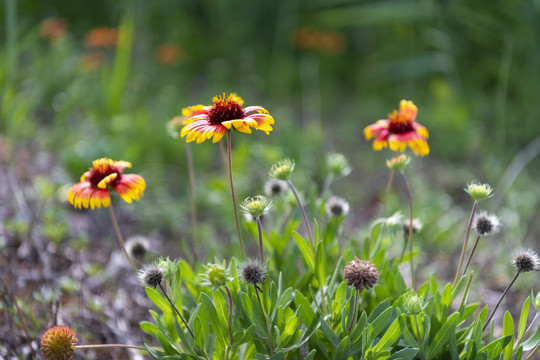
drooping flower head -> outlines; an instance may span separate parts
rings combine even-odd
[[[129,203],[133,200],[139,200],[143,193],[146,187],[145,181],[141,176],[134,174],[123,174],[124,168],[132,166],[130,162],[122,161],[114,161],[105,157],[93,161],[93,167],[91,168],[81,176],[81,181],[69,189],[68,194],[68,201],[77,208],[95,208],[108,207],[110,204],[110,191],[113,190],[120,195],[123,200]]]
[[[65,360],[72,359],[74,354],[76,345],[78,340],[75,331],[69,327],[65,326],[56,326],[47,330],[43,335],[40,342],[40,348],[42,353],[47,360]]]
[[[273,129],[271,125],[275,122],[273,118],[266,109],[260,106],[255,106],[243,107],[241,99],[234,94],[229,94],[227,97],[224,93],[223,96],[215,96],[213,99],[214,104],[211,106],[204,106],[201,112],[192,116],[186,120],[186,124],[182,129],[180,135],[182,137],[186,136],[186,142],[196,141],[197,143],[201,143],[208,139],[212,138],[213,143],[217,142],[225,135],[226,131],[233,129],[246,133],[252,133],[251,127],[263,131],[268,135]]]
[[[429,146],[426,140],[429,134],[426,128],[415,121],[418,110],[412,101],[401,100],[399,111],[395,110],[389,115],[388,119],[382,119],[371,125],[367,126],[364,130],[364,134],[367,140],[375,137],[373,144],[373,149],[378,151],[388,146],[394,151],[404,151],[408,145],[415,154],[424,156],[429,154]]]
[[[379,275],[377,269],[371,262],[367,261],[361,260],[356,256],[355,259],[351,261],[345,266],[344,271],[344,277],[348,284],[346,285],[353,286],[356,290],[361,291],[365,288],[369,290],[371,288],[377,283]]]

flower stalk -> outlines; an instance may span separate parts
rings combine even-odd
[[[160,289],[170,304],[182,321],[194,339],[195,337],[193,332],[191,329],[185,319],[181,314],[170,298],[165,290],[161,284],[160,282],[158,285]]]
[[[458,268],[456,272],[455,278],[453,283],[452,288],[455,288],[456,284],[457,284],[462,267],[468,243],[469,236],[473,221],[475,212],[478,204],[478,201],[475,200],[473,206],[469,219],[467,227],[463,245],[459,263]]]
[[[137,268],[135,264],[129,255],[125,248],[124,241],[118,226],[114,212],[112,202],[109,205],[109,210],[112,221],[117,237],[117,238],[126,257],[134,271],[137,272]]]
[[[238,214],[236,198],[233,181],[232,170],[232,161],[231,138],[230,131],[227,131],[227,144],[228,166],[228,175],[231,192],[232,199],[234,211],[236,226],[238,235],[239,243],[241,251],[242,259],[246,259],[245,253],[239,221]]]
[[[411,283],[411,288],[414,289],[414,275],[413,252],[413,218],[412,197],[411,193],[405,173],[402,171],[400,173],[404,182],[409,206],[409,224],[408,239],[410,254],[410,261]]]

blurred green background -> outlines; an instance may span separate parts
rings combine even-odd
[[[517,240],[531,244],[539,230],[534,218],[538,216],[538,161],[540,126],[537,103],[540,80],[540,1],[330,1],[283,0],[260,2],[206,0],[198,1],[55,1],[5,0],[2,4],[0,75],[2,103],[0,125],[5,162],[16,166],[25,161],[36,166],[38,152],[50,154],[67,174],[50,177],[57,186],[74,183],[94,159],[104,156],[133,162],[133,172],[143,174],[149,186],[141,203],[131,207],[140,217],[144,231],[160,228],[170,234],[184,233],[189,224],[188,185],[184,142],[168,136],[166,123],[187,105],[211,103],[212,96],[235,91],[250,105],[264,105],[276,119],[275,130],[268,136],[261,133],[233,136],[235,178],[240,199],[261,192],[269,165],[286,155],[298,161],[297,180],[305,193],[313,192],[324,182],[324,156],[329,150],[345,153],[354,169],[352,175],[336,184],[334,191],[354,204],[351,223],[363,224],[377,214],[376,204],[388,176],[384,161],[391,156],[390,151],[374,152],[363,136],[363,128],[391,112],[402,98],[412,100],[419,107],[418,121],[429,129],[431,153],[427,158],[415,158],[409,169],[417,211],[429,223],[427,241],[434,243],[468,212],[469,200],[462,190],[472,180],[488,182],[496,188],[491,211],[503,206],[510,215],[502,221]],[[223,230],[234,233],[226,182],[217,145],[208,143],[192,146],[197,177],[197,199],[203,221],[212,219],[208,239]],[[404,208],[404,197],[399,195],[392,202],[394,209]],[[19,149],[32,149],[30,159],[21,159]]]

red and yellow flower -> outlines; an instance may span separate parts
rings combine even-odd
[[[186,111],[187,116],[191,116],[186,120],[186,124],[182,129],[180,135],[182,137],[186,136],[186,142],[196,141],[197,143],[201,143],[208,139],[213,139],[213,143],[217,142],[225,135],[226,131],[233,129],[246,133],[252,133],[251,127],[263,131],[268,135],[273,129],[271,125],[275,122],[273,117],[269,114],[267,110],[260,106],[256,106],[242,107],[243,100],[234,94],[230,94],[227,98],[224,93],[222,97],[217,95],[213,99],[214,105],[199,107],[200,105],[195,106],[196,110],[192,109]],[[188,114],[190,110],[193,114]]]
[[[125,201],[129,203],[133,200],[139,200],[143,193],[146,187],[145,181],[141,176],[134,174],[123,174],[123,170],[132,166],[130,162],[122,161],[114,161],[105,157],[93,161],[93,168],[89,168],[81,177],[81,181],[69,189],[68,194],[68,201],[77,208],[93,208],[109,207],[110,203],[110,191],[113,190]]]
[[[375,137],[373,144],[373,149],[378,151],[388,146],[394,151],[404,151],[408,145],[415,154],[424,156],[429,154],[429,146],[426,140],[429,136],[428,130],[426,128],[415,121],[418,110],[412,101],[401,100],[399,111],[395,110],[390,114],[388,119],[379,120],[375,123],[364,128],[364,134],[367,140]]]

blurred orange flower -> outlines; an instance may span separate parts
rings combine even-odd
[[[93,166],[81,176],[81,181],[69,189],[68,194],[68,201],[76,208],[93,208],[109,207],[110,203],[110,191],[114,190],[126,202],[131,203],[133,199],[138,201],[143,194],[146,187],[146,182],[141,176],[134,174],[123,174],[124,169],[132,166],[130,162],[122,161],[114,161],[105,157],[93,161]]]
[[[180,47],[174,44],[170,43],[165,43],[158,46],[154,51],[154,57],[157,62],[162,65],[169,66],[174,66],[178,64],[182,53]]]
[[[118,30],[115,28],[103,27],[99,27],[92,30],[86,34],[85,41],[85,46],[89,48],[115,48],[118,38]]]
[[[329,54],[336,54],[342,52],[345,47],[345,41],[342,34],[336,31],[330,30],[320,30],[308,27],[304,27],[296,30],[293,35],[293,40],[296,47],[301,50],[311,50]]]
[[[49,41],[53,42],[61,38],[65,35],[68,25],[67,20],[60,18],[48,18],[43,21],[40,26],[40,36]]]
[[[378,151],[388,146],[394,151],[404,151],[408,145],[416,155],[424,156],[429,154],[429,146],[426,140],[430,134],[426,128],[415,121],[418,110],[412,101],[401,100],[399,111],[395,110],[388,115],[388,119],[379,120],[375,123],[364,128],[364,134],[367,140],[375,137],[373,144],[373,149]]]

